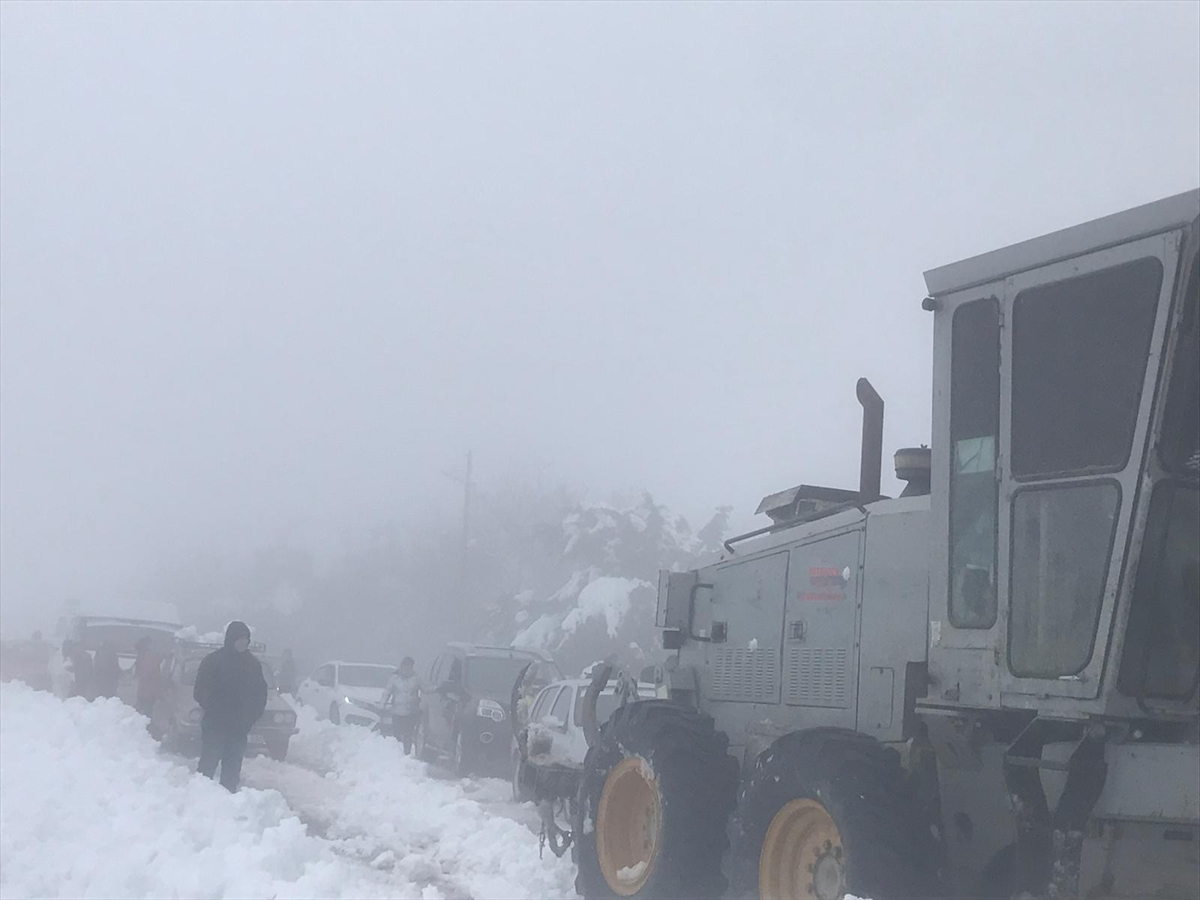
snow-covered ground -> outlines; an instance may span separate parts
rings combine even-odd
[[[533,809],[509,802],[507,783],[493,778],[456,782],[401,754],[397,743],[358,729],[334,727],[304,716],[287,762],[246,760],[243,790],[234,796],[192,771],[192,764],[163,752],[145,731],[145,719],[118,701],[62,701],[19,684],[0,685],[0,895],[4,897],[344,897],[469,898],[573,897],[574,866],[549,854],[539,860]]]

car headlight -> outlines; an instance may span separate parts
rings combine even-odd
[[[195,707],[188,711],[186,718],[188,722],[192,723],[199,722],[203,716],[203,709],[200,707]]]
[[[351,698],[345,698],[347,703],[356,707],[372,713],[377,713],[376,705],[367,701]]]
[[[505,713],[502,706],[498,702],[488,699],[483,699],[478,702],[477,713],[478,717],[484,717],[489,718],[496,722],[502,722],[505,718]]]
[[[295,714],[289,711],[275,711],[272,715],[272,722],[277,725],[292,727],[295,723]]]

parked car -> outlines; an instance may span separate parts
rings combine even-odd
[[[541,690],[532,705],[526,722],[511,742],[511,775],[514,799],[520,801],[531,800],[538,796],[555,797],[573,796],[588,748],[583,726],[583,705],[591,678],[558,680]],[[596,699],[596,723],[601,727],[621,704],[617,683],[611,681]],[[637,699],[652,699],[659,693],[654,683],[640,681],[637,685]]]
[[[508,720],[510,704],[516,681],[533,662],[549,667],[557,678],[563,677],[548,655],[539,651],[450,643],[435,658],[426,681],[427,692],[416,737],[416,754],[427,760],[443,759],[449,761],[455,774],[460,776],[475,772],[507,774],[512,727]]]
[[[184,756],[198,756],[200,751],[200,727],[203,711],[194,699],[193,693],[197,673],[201,660],[222,645],[193,642],[179,642],[164,664],[167,669],[166,690],[161,700],[156,703],[151,715],[152,729],[163,735],[164,745]],[[263,672],[269,688],[266,708],[248,736],[246,756],[268,755],[277,760],[286,759],[291,736],[297,733],[295,711],[288,699],[279,692],[270,665],[263,664]],[[251,644],[250,651],[260,658],[266,648],[261,644]]]
[[[299,701],[314,708],[319,717],[327,718],[334,724],[348,724],[375,728],[381,721],[380,709],[387,682],[396,669],[394,665],[337,661],[332,661],[320,666],[300,684],[296,695]]]

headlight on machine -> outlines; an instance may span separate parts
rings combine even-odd
[[[477,716],[489,718],[496,722],[502,722],[505,718],[505,713],[502,706],[496,701],[487,699],[483,699],[478,702],[477,712]]]
[[[189,723],[197,723],[203,718],[203,709],[197,706],[188,711],[186,718]]]

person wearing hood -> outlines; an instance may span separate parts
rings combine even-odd
[[[249,652],[250,630],[242,621],[232,621],[227,628],[223,647],[209,654],[202,660],[195,679],[194,698],[203,710],[201,725],[201,754],[197,770],[208,778],[215,778],[218,763],[221,769],[220,782],[229,792],[236,792],[249,732],[265,710],[269,691],[260,661]]]

